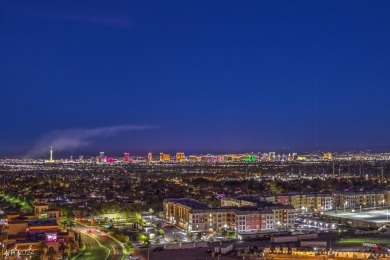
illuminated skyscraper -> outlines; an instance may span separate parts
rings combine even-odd
[[[101,163],[106,163],[107,162],[107,158],[104,154],[104,152],[100,152],[99,156],[98,157],[98,162]]]
[[[50,160],[48,161],[53,162],[53,149],[51,146],[50,151]]]
[[[180,161],[185,161],[186,157],[185,159],[185,155],[184,152],[180,152],[176,153],[176,161],[182,162]]]
[[[170,155],[168,154],[160,153],[160,161],[164,161],[165,162],[170,161]]]
[[[124,153],[124,162],[128,162],[129,160],[129,153],[125,152],[127,153]]]
[[[153,158],[152,153],[148,153],[147,158],[148,163],[149,162],[153,161]]]
[[[323,156],[324,159],[331,160],[333,158],[333,154],[330,152],[326,152],[328,153],[324,153]]]

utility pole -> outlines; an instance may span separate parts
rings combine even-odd
[[[335,165],[333,161],[333,178],[335,175]]]
[[[382,163],[381,168],[381,178],[383,181],[384,175],[384,167]]]

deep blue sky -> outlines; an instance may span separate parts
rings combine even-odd
[[[0,155],[25,155],[40,139],[54,130],[89,129],[127,125],[157,127],[150,129],[120,132],[115,135],[94,136],[81,146],[63,150],[65,155],[94,154],[101,150],[119,154],[123,152],[138,153],[182,150],[186,152],[305,151],[359,149],[385,149],[389,143],[390,122],[388,118],[390,86],[390,1],[140,1],[10,1],[0,1],[0,78],[1,98]]]

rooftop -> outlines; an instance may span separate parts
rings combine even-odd
[[[206,205],[208,204],[202,203],[193,199],[185,198],[181,198],[177,199],[167,199],[163,201],[173,202],[174,203],[183,205],[188,207],[192,209],[211,209]]]
[[[35,219],[37,220],[32,220],[28,222],[28,224],[30,227],[35,226],[53,226],[57,225],[57,223],[55,219]]]

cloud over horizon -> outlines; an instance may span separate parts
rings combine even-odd
[[[46,153],[52,146],[54,150],[59,152],[74,149],[81,147],[85,147],[93,143],[95,138],[100,137],[109,137],[114,136],[120,133],[134,131],[146,130],[155,128],[155,126],[143,125],[117,125],[113,126],[106,127],[88,128],[80,128],[60,130],[56,130],[48,132],[38,139],[34,146],[30,149],[26,156],[28,158],[38,156]]]

